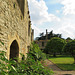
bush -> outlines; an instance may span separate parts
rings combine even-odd
[[[42,60],[45,60],[46,58],[46,54],[41,51],[38,45],[33,42],[31,45],[29,52],[29,54],[31,54],[34,58],[36,60],[40,60],[38,61]]]
[[[14,60],[10,60],[8,61],[5,55],[5,52],[1,51],[3,52],[0,52],[0,75],[52,75],[53,73],[53,72],[43,66],[40,62],[41,58],[42,60],[42,55],[44,58],[44,55],[40,50],[36,44],[32,44],[30,49],[31,49],[27,55],[28,55],[26,60],[23,60],[19,62],[17,62]],[[39,53],[40,51],[41,53],[42,54]]]

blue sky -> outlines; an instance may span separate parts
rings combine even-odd
[[[71,37],[73,40],[75,37],[75,0],[28,0],[30,13],[32,24],[32,28],[33,28],[35,32],[34,34],[34,38],[40,36],[38,35],[42,32],[46,33],[45,32],[47,28],[49,33],[52,29],[54,33],[58,33],[62,34],[63,39],[64,38]]]

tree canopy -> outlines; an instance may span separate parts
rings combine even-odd
[[[71,54],[74,58],[74,64],[75,62],[75,40],[71,40],[73,41],[67,43],[64,48],[64,52],[68,54]]]
[[[57,34],[53,33],[53,30],[51,30],[51,31],[46,34],[48,35],[45,34],[44,36],[44,32],[40,33],[39,36],[41,36],[37,38],[36,36],[36,40],[46,40],[46,35],[48,40],[54,37],[57,37],[62,38],[62,34]]]
[[[73,40],[69,37],[67,37],[66,41],[69,42]]]
[[[56,37],[55,37],[50,40],[49,41],[46,46],[45,48],[45,52],[48,53],[52,53],[54,57],[55,55],[56,57],[56,53],[61,53],[63,48],[66,43],[66,41],[60,38]]]

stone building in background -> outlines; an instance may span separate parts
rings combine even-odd
[[[31,28],[31,22],[29,13],[28,4],[27,0],[0,0],[0,41],[4,43],[4,44],[3,46],[0,42],[0,49],[1,51],[5,51],[6,53],[6,57],[7,55],[8,60],[12,58],[12,60],[15,56],[16,57],[22,58],[20,54],[21,53],[23,53],[25,56],[28,51],[30,45],[33,40],[33,33],[34,33],[32,29]]]
[[[46,28],[46,33],[44,37],[44,35],[40,37],[36,40],[35,41],[36,45],[37,43],[38,45],[39,46],[41,50],[45,50],[44,49],[48,41],[48,33]]]
[[[55,34],[54,35],[53,30],[49,32],[48,32],[46,28],[46,34],[44,36],[44,33],[40,33],[42,34],[39,38],[38,36],[36,41],[35,39],[35,43],[39,45],[40,49],[43,50],[45,49],[45,47],[50,39],[54,37],[58,37],[61,38],[61,34]]]

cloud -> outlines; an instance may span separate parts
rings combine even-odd
[[[36,38],[39,34],[39,33],[44,32],[46,32],[42,30],[44,29],[45,31],[45,28],[48,28],[48,32],[49,31],[53,30],[55,34],[56,33],[61,33],[65,39],[67,37],[75,38],[75,3],[74,5],[75,1],[75,0],[52,0],[53,5],[54,4],[58,3],[59,5],[59,3],[63,5],[61,9],[62,9],[61,14],[61,18],[59,14],[60,14],[60,10],[56,10],[56,13],[58,13],[59,17],[55,16],[54,14],[48,13],[48,8],[44,0],[38,0],[40,1],[36,0],[28,0],[29,4],[30,16],[31,14],[32,27],[34,30],[35,34],[34,34]],[[52,25],[55,27],[51,27]],[[47,1],[49,2],[50,0]],[[41,27],[46,27],[44,28]],[[49,26],[50,24],[51,26]],[[44,25],[46,26],[43,26]]]
[[[36,0],[28,0],[30,13],[31,17],[32,25],[32,29],[33,27],[35,34],[34,32],[35,36],[34,37],[38,36],[42,31],[42,29],[37,26],[42,25],[47,22],[58,21],[60,21],[60,18],[59,18],[53,14],[49,13],[48,12],[48,6],[47,8],[46,4],[44,0],[38,0],[40,1]]]
[[[63,13],[66,15],[70,14],[74,14],[75,16],[75,0],[62,0],[61,3],[63,5],[64,5],[63,9]]]
[[[56,13],[60,13],[60,11],[58,10],[56,10]]]
[[[39,33],[43,32],[41,29],[36,26],[32,24],[32,28],[34,29],[34,38],[37,36],[39,36]]]
[[[45,3],[50,4],[56,4],[61,2],[61,0],[49,0]]]
[[[47,8],[46,4],[44,0],[37,1],[39,0],[28,0],[29,4],[30,13],[32,22],[34,24],[39,25],[45,22],[58,21],[60,21],[60,19],[56,16],[54,14],[48,13],[48,6]]]
[[[68,26],[60,27],[62,28],[58,29],[58,33],[59,32],[64,35],[62,35],[64,38],[71,37],[72,39],[75,38],[75,32],[74,34],[75,30],[74,31],[75,27],[71,27],[71,25],[66,25]]]
[[[71,37],[72,39],[75,38],[75,0],[62,0],[60,3],[65,6],[62,7],[63,13],[64,16],[61,18],[61,22],[59,23],[61,26],[59,30],[58,28],[58,32],[59,32],[63,34],[63,37]]]
[[[59,1],[58,3],[60,2],[60,4],[62,4],[63,6],[62,6],[62,9],[63,11],[62,12],[63,13],[63,16],[59,18],[62,19],[59,22],[57,21],[55,22],[55,24],[53,23],[54,24],[54,27],[52,28],[47,29],[51,31],[51,29],[53,29],[54,33],[61,33],[64,38],[71,37],[73,39],[75,38],[75,0],[61,0],[61,1]],[[59,14],[60,13],[60,10],[56,10],[57,13]],[[56,2],[57,3],[57,2]],[[62,14],[61,15],[62,15]]]
[[[62,17],[60,22],[56,22],[57,25],[53,25],[56,27],[53,27],[54,33],[58,33],[63,34],[61,35],[65,38],[70,37],[73,39],[75,38],[75,23],[74,19],[75,21],[75,16],[74,15],[72,16],[67,16],[69,17],[66,16]]]

